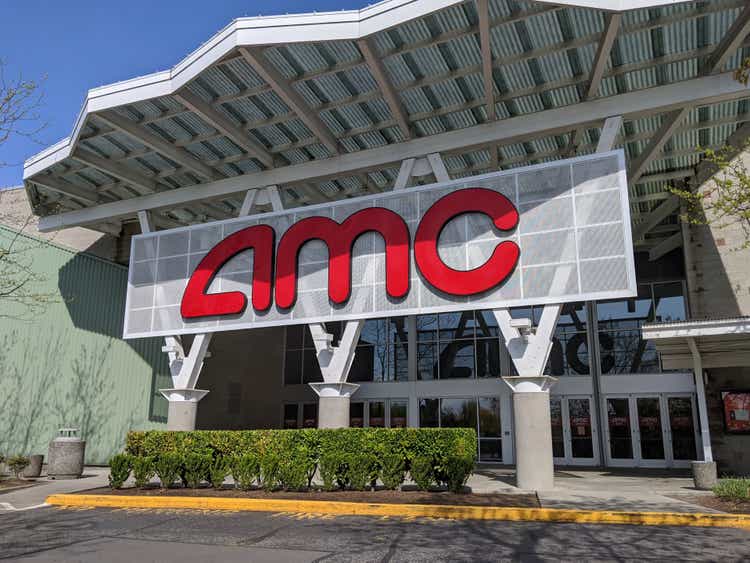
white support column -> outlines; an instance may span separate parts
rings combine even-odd
[[[210,345],[212,334],[198,334],[194,337],[189,354],[185,355],[183,344],[180,336],[167,336],[162,351],[168,354],[170,372],[174,388],[160,389],[161,394],[168,400],[167,430],[186,431],[195,430],[198,402],[210,392],[194,388],[196,384]],[[137,215],[143,233],[152,232],[153,228],[149,211],[139,211]]]
[[[701,355],[694,338],[688,336],[687,342],[693,358],[693,367],[702,444],[703,461],[693,461],[692,466],[695,488],[702,490],[710,490],[717,484],[717,466],[713,459],[706,401],[704,376]]]

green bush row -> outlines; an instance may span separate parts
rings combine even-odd
[[[317,470],[325,490],[347,488],[361,490],[373,487],[379,479],[387,489],[396,489],[402,484],[408,471],[421,490],[436,484],[460,491],[473,470],[477,448],[477,438],[474,429],[453,428],[403,429],[354,428],[330,430],[321,429],[170,432],[156,431],[128,433],[125,455],[115,456],[111,462],[111,486],[121,486],[131,472],[141,487],[157,474],[163,486],[169,486],[180,477],[185,486],[196,487],[204,480],[220,487],[227,475],[231,474],[239,488],[247,489],[257,485],[270,489],[298,490],[310,487]]]

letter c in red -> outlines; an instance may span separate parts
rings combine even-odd
[[[505,280],[514,271],[520,252],[518,245],[511,241],[505,241],[498,244],[489,259],[482,266],[469,270],[456,270],[446,265],[438,254],[438,242],[440,233],[450,220],[465,213],[482,213],[488,215],[497,229],[506,231],[515,228],[519,220],[518,212],[510,200],[501,194],[485,188],[469,188],[450,193],[434,203],[422,218],[415,237],[415,261],[420,271],[427,281],[438,290],[454,295],[466,296],[480,293],[493,288]]]

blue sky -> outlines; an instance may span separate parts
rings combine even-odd
[[[69,134],[88,89],[171,67],[236,17],[360,8],[372,2],[365,0],[275,0],[271,2],[228,0],[217,1],[169,0],[127,0],[118,2],[94,0],[7,0],[0,22],[0,57],[5,63],[6,78],[21,74],[28,79],[46,78],[43,83],[44,101],[39,114],[47,126],[38,136],[39,143],[19,136],[0,145],[0,161],[8,164],[0,167],[0,187],[20,184],[22,180],[22,164],[25,159]]]

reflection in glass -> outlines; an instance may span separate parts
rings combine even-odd
[[[385,427],[385,403],[382,401],[374,401],[369,403],[369,427]]]
[[[419,427],[439,427],[439,399],[419,399]]]
[[[479,407],[479,436],[485,438],[497,438],[501,437],[500,402],[499,398],[495,397],[482,397],[478,399]]]
[[[593,448],[592,425],[589,399],[568,399],[568,404],[569,424],[571,439],[571,454],[573,458],[594,458]]]
[[[633,459],[632,440],[630,422],[629,401],[625,398],[611,398],[606,400],[609,435],[610,456],[614,459]]]
[[[476,429],[477,419],[476,401],[473,399],[441,399],[440,404],[440,427],[453,427],[472,428]]]
[[[552,435],[553,457],[558,458],[565,458],[563,423],[562,403],[560,398],[550,398],[551,427]]]
[[[405,400],[390,400],[390,428],[405,428],[407,425],[407,416],[408,402]]]
[[[692,399],[688,397],[671,397],[667,399],[670,427],[672,438],[673,458],[676,460],[696,460],[697,458]]]
[[[283,429],[294,429],[298,428],[298,408],[297,404],[284,404],[284,414]]]
[[[322,374],[315,349],[308,348],[303,351],[303,373],[302,371],[303,378],[302,383],[309,383],[322,382],[323,380]]]
[[[440,379],[459,378],[470,378],[474,376],[474,345],[472,340],[457,340],[441,346],[440,359]]]
[[[636,402],[638,418],[638,427],[640,435],[640,441],[641,457],[644,459],[664,459],[664,447],[660,411],[659,398],[637,398]]]
[[[362,428],[364,425],[364,403],[360,402],[351,402],[350,405],[350,427],[357,428]]]
[[[303,404],[303,428],[317,428],[318,426],[317,420],[318,408],[318,403],[312,403],[308,404]]]

